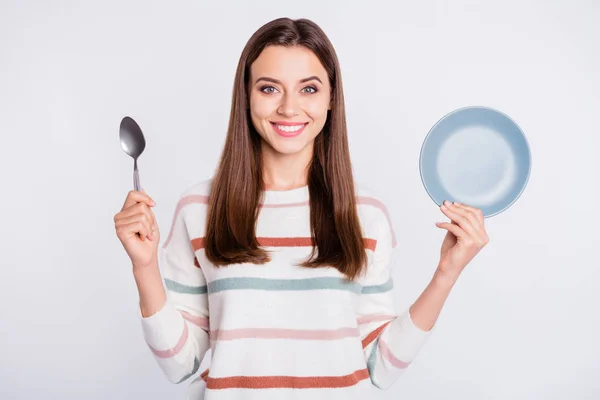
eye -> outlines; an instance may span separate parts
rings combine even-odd
[[[317,89],[313,86],[306,86],[308,87],[303,88],[304,93],[312,94],[317,92]],[[308,92],[306,91],[307,89],[309,90]]]
[[[268,94],[270,94],[274,93],[277,89],[272,86],[264,86],[260,88],[261,92]]]

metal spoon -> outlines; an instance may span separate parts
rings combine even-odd
[[[122,120],[120,126],[119,134],[121,145],[124,151],[134,159],[134,173],[133,177],[135,190],[139,191],[141,186],[140,183],[137,163],[137,159],[143,152],[146,144],[144,136],[138,124],[129,116],[125,116]]]

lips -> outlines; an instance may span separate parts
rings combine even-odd
[[[299,135],[304,130],[308,123],[290,122],[276,121],[278,122],[271,122],[271,124],[274,128],[275,132],[281,136],[289,138],[290,137],[294,137]]]

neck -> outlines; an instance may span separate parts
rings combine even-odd
[[[277,152],[269,146],[263,143],[262,152],[263,178],[265,186],[265,190],[288,190],[302,187],[307,185],[308,179],[308,170],[312,157],[312,146],[308,146],[298,153],[292,154],[282,154]]]

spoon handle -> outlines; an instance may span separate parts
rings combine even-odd
[[[134,189],[137,191],[139,191],[141,186],[140,183],[138,170],[137,165],[137,161],[138,160],[134,161],[134,172],[133,176],[134,184]]]

